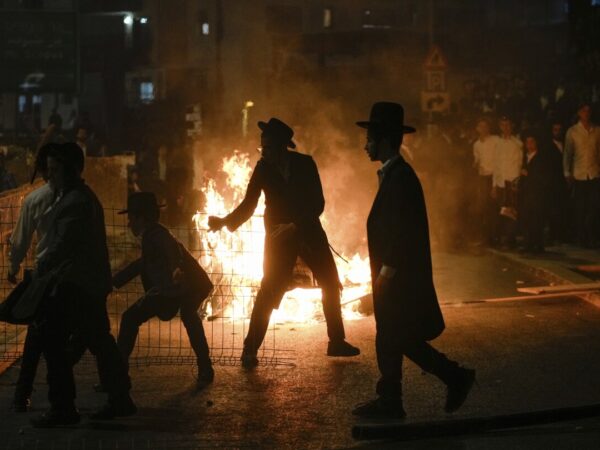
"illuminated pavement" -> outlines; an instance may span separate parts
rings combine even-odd
[[[347,323],[348,340],[361,346],[362,355],[353,359],[327,358],[325,324],[306,326],[281,325],[277,331],[277,346],[295,351],[295,367],[260,367],[248,374],[239,367],[216,367],[216,382],[201,393],[194,392],[192,367],[182,366],[133,368],[132,375],[134,386],[133,395],[141,410],[136,417],[103,424],[93,424],[86,420],[76,428],[44,431],[34,430],[28,424],[28,418],[46,407],[43,367],[39,372],[34,399],[35,412],[16,416],[7,412],[16,373],[14,367],[0,378],[1,448],[66,448],[69,441],[70,448],[214,448],[260,447],[275,448],[337,448],[361,446],[372,448],[494,448],[596,448],[600,432],[600,420],[579,421],[575,425],[562,423],[542,428],[508,431],[443,440],[385,443],[357,442],[351,437],[351,427],[358,422],[349,414],[353,405],[372,396],[377,373],[374,351],[374,319],[368,317]],[[476,417],[588,404],[600,401],[600,310],[576,298],[462,304],[460,300],[513,295],[517,280],[526,283],[541,282],[491,256],[475,257],[435,255],[436,281],[441,301],[450,303],[443,308],[448,330],[433,344],[452,358],[477,369],[478,385],[456,417]],[[447,417],[442,410],[445,392],[443,385],[431,376],[424,376],[413,364],[407,363],[405,375],[405,406],[411,422],[442,420]],[[78,366],[79,406],[84,414],[103,401],[102,395],[91,392],[97,377],[92,364]]]

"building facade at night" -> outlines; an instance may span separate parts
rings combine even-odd
[[[139,138],[134,125],[148,119],[159,121],[166,132],[182,134],[191,126],[205,133],[240,133],[244,113],[250,120],[284,110],[295,120],[294,104],[302,100],[308,85],[314,94],[333,99],[352,98],[357,109],[364,109],[373,98],[400,97],[410,110],[420,110],[420,94],[424,83],[423,62],[432,44],[438,44],[448,61],[447,88],[453,98],[459,96],[465,79],[487,73],[527,73],[534,78],[542,71],[536,61],[544,60],[560,68],[568,49],[568,2],[563,0],[522,1],[382,0],[260,0],[249,2],[234,0],[128,0],[80,1],[70,0],[3,0],[0,4],[0,17],[21,12],[69,17],[74,42],[70,42],[73,57],[62,68],[71,84],[21,86],[1,76],[0,130],[5,134],[42,130],[55,106],[66,123],[74,111],[87,111],[98,133],[117,151],[126,150]],[[182,123],[191,109],[201,116],[201,126]],[[253,108],[244,107],[251,100]]]

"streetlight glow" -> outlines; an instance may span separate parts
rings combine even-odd
[[[129,25],[129,26],[133,24],[133,17],[130,13],[123,18],[123,22],[125,25]]]

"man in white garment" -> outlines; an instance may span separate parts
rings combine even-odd
[[[495,218],[497,214],[494,201],[492,198],[492,193],[494,166],[496,160],[495,154],[498,136],[491,134],[491,128],[489,119],[485,118],[481,118],[477,121],[476,128],[479,138],[473,143],[473,149],[474,167],[477,171],[478,175],[477,190],[477,210],[481,225],[481,238],[488,244],[493,244],[494,240],[495,222]]]
[[[513,121],[504,115],[499,121],[499,125],[501,133],[496,145],[495,152],[495,159],[493,175],[493,196],[497,199],[499,207],[499,212],[501,216],[500,229],[500,234],[501,238],[508,247],[514,247],[516,244],[516,227],[517,211],[516,207],[517,189],[516,185],[522,169],[524,153],[523,152],[523,145],[520,139],[513,134]]]
[[[10,238],[9,267],[7,277],[11,283],[16,284],[21,265],[26,257],[35,233],[37,242],[35,253],[36,264],[45,253],[48,247],[47,233],[52,221],[52,205],[54,201],[54,191],[51,184],[47,182],[47,156],[50,151],[60,145],[51,143],[42,146],[37,154],[32,182],[35,180],[36,172],[40,174],[46,183],[28,194],[23,201],[18,219]],[[33,384],[38,364],[41,354],[41,345],[38,332],[33,328],[29,326],[24,344],[21,368],[17,382],[13,402],[11,406],[15,412],[26,412],[30,404],[30,399],[33,388]]]
[[[577,112],[579,120],[576,124],[569,128],[566,134],[563,158],[564,174],[568,182],[573,188],[577,240],[580,245],[586,247],[597,247],[600,243],[600,128],[591,122],[591,108],[589,103],[582,103],[579,107]]]

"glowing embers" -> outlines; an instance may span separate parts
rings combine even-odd
[[[206,307],[206,312],[210,319],[242,320],[249,318],[254,300],[263,274],[263,252],[265,232],[262,216],[264,212],[264,196],[261,196],[254,215],[234,233],[224,230],[214,233],[208,231],[208,216],[224,216],[233,210],[242,200],[252,172],[249,155],[235,151],[232,156],[223,159],[222,170],[226,176],[225,183],[217,184],[216,180],[207,180],[204,189],[206,204],[204,211],[195,213],[193,219],[200,238],[202,251],[200,262],[210,275],[216,287]],[[316,287],[311,273],[300,265],[294,270],[294,286],[302,286],[286,292],[279,309],[273,312],[272,323],[309,323],[323,319],[321,299],[321,290]],[[346,320],[362,317],[358,310],[360,302],[353,301],[371,293],[369,260],[356,254],[346,262],[335,258],[343,288],[342,295],[343,315]]]

